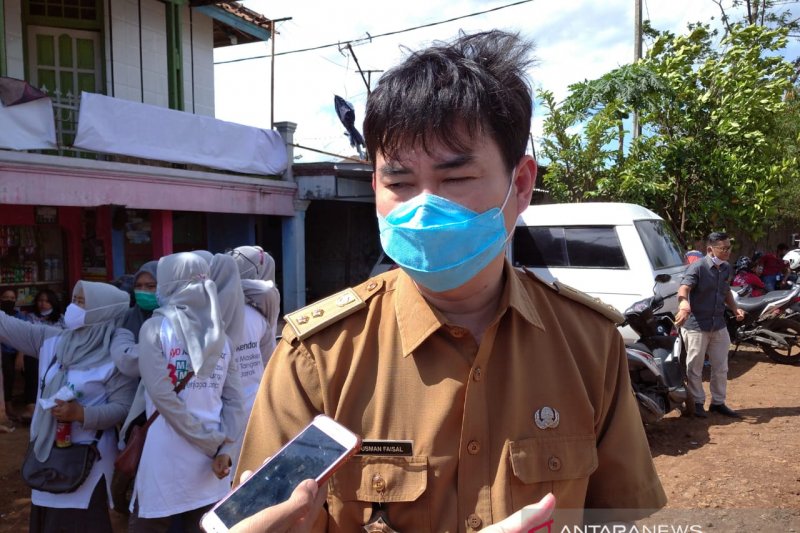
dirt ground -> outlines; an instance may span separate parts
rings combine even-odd
[[[698,532],[778,531],[783,532],[800,532],[800,462],[795,455],[800,437],[800,366],[775,365],[761,352],[743,350],[730,358],[728,404],[745,416],[742,420],[728,419],[712,413],[707,420],[681,417],[677,411],[646,430],[657,469],[669,499],[667,508],[637,523],[638,531],[676,532],[680,530]],[[19,470],[28,439],[28,428],[19,424],[15,433],[0,434],[0,533],[26,532],[30,493],[21,480]]]

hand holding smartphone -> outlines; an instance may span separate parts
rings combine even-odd
[[[303,480],[312,479],[319,485],[325,483],[335,470],[359,450],[362,439],[326,415],[319,415],[304,429],[239,486],[232,491],[202,518],[201,526],[207,533],[227,533],[234,525],[266,508],[287,501],[294,490]]]
[[[308,533],[312,530],[315,521],[320,512],[327,495],[327,489],[325,485],[318,487],[316,482],[309,479],[300,483],[287,501],[267,508],[239,522],[231,529],[229,533]]]

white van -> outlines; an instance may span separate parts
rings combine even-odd
[[[577,203],[529,206],[518,218],[510,254],[514,266],[525,266],[548,280],[556,279],[579,290],[599,298],[623,312],[634,302],[652,295],[657,274],[670,274],[671,280],[658,286],[659,293],[665,296],[676,293],[686,266],[680,244],[669,226],[662,218],[642,206],[624,203]],[[673,296],[665,301],[663,312],[677,312],[677,297]],[[628,326],[620,330],[627,343],[635,342],[637,336]]]

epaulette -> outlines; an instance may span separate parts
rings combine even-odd
[[[561,295],[586,306],[596,311],[618,325],[624,322],[624,316],[614,307],[606,303],[600,299],[589,295],[568,285],[564,284],[557,280],[548,281],[534,272],[523,266],[523,271],[530,277],[543,284]]]
[[[357,286],[345,289],[298,310],[292,312],[285,315],[286,324],[290,326],[297,339],[303,340],[317,332],[365,307],[368,299],[373,295],[379,293],[378,289],[383,286],[383,280],[379,278],[373,278]]]

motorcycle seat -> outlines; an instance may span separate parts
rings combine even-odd
[[[770,303],[783,299],[789,295],[792,291],[788,290],[782,290],[780,291],[772,291],[757,297],[745,297],[739,298],[737,303],[740,308],[747,312],[753,311],[764,307]]]

